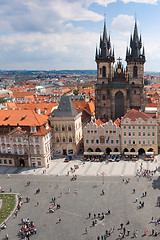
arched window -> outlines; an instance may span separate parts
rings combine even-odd
[[[72,142],[72,138],[70,136],[69,138],[69,142]]]
[[[106,67],[104,65],[102,68],[102,77],[106,77]]]
[[[68,129],[68,131],[71,131],[71,126],[69,124]]]
[[[57,136],[56,141],[57,142],[59,142],[59,138]]]
[[[65,138],[63,136],[63,143],[65,143]]]
[[[63,124],[62,127],[62,131],[65,131],[65,128]]]
[[[133,77],[137,77],[137,66],[134,66],[133,69]]]
[[[58,127],[56,125],[55,127],[55,131],[58,131]]]

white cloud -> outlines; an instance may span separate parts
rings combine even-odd
[[[111,3],[116,2],[118,1],[116,0],[95,0],[92,2],[95,2],[99,4],[99,5],[106,6]]]
[[[112,30],[118,33],[119,31],[120,35],[122,33],[126,35],[127,32],[127,34],[129,33],[133,30],[134,22],[134,17],[132,16],[120,14],[121,15],[119,15],[115,18],[113,18],[113,20],[111,24],[111,26]]]
[[[134,2],[135,3],[139,3],[152,4],[158,4],[158,0],[121,0],[125,3]]]

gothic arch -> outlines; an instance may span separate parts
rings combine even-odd
[[[123,151],[123,153],[128,152],[128,149],[126,147]]]
[[[106,154],[109,154],[107,155],[111,154],[109,153],[113,151],[109,148],[106,148]]]
[[[116,148],[115,147],[114,152],[118,152],[118,148]]]
[[[106,76],[106,67],[104,65],[102,68],[102,77],[105,78]]]
[[[137,75],[138,70],[137,66],[134,66],[133,69],[133,77],[137,77],[138,73]]]
[[[122,118],[120,117],[124,116],[124,96],[122,92],[121,91],[117,91],[115,95],[115,118]]]
[[[129,151],[131,152],[135,152],[135,149],[133,148]]]
[[[101,149],[100,148],[96,148],[95,152],[101,152]]]
[[[139,156],[140,155],[145,154],[145,150],[142,148],[141,147],[138,151]]]
[[[88,148],[87,152],[93,152],[92,148]]]

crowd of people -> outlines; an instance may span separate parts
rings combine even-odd
[[[21,227],[19,233],[20,237],[26,239],[24,240],[29,240],[31,235],[35,234],[37,233],[37,229],[36,229],[33,221],[29,221],[31,220],[28,218],[26,219],[21,219],[22,226]]]

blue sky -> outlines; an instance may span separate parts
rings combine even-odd
[[[112,46],[114,46],[116,58],[121,57],[124,61],[127,44],[129,44],[130,35],[133,31],[135,16],[135,11],[137,16],[139,34],[141,32],[146,54],[146,58],[145,71],[160,71],[160,0],[67,0],[0,0],[0,69],[9,70],[14,69],[31,70],[74,69],[96,69],[96,64],[94,60],[96,44],[99,45],[99,38],[100,34],[103,30],[104,16],[104,12],[106,12],[107,31],[110,32]]]

